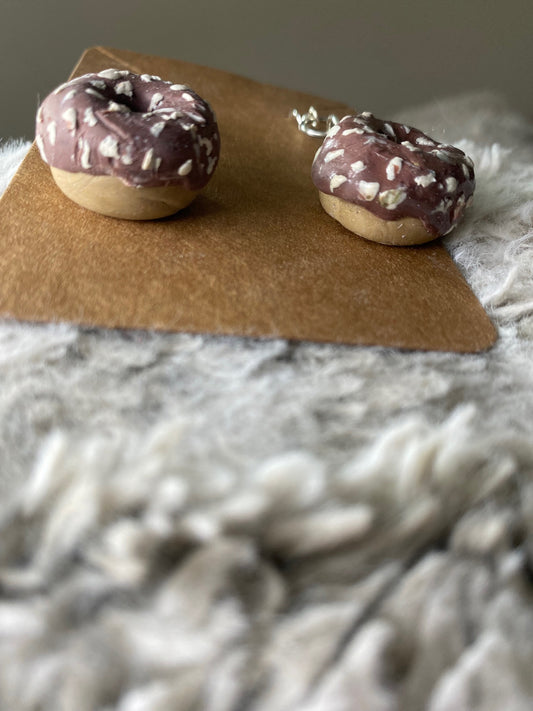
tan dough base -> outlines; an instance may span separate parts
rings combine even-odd
[[[416,218],[408,217],[393,221],[382,220],[361,206],[348,202],[337,197],[319,192],[320,202],[327,213],[349,230],[369,240],[388,245],[399,246],[410,246],[424,243],[436,239],[436,236],[428,232],[422,222]]]
[[[171,186],[135,188],[125,185],[120,179],[110,176],[95,176],[83,173],[71,173],[51,166],[52,176],[58,186],[66,196],[81,206],[98,213],[117,218],[135,220],[149,220],[165,217],[173,214],[190,204],[198,192],[185,189],[180,185]]]

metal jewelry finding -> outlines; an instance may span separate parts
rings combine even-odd
[[[326,116],[320,116],[314,107],[310,106],[306,113],[300,114],[297,109],[293,109],[291,114],[296,120],[298,125],[298,129],[309,136],[316,137],[325,137],[328,131],[334,126],[339,123],[339,119],[333,113]]]

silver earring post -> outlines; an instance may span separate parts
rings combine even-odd
[[[320,116],[314,107],[310,106],[306,113],[300,114],[297,109],[293,109],[291,116],[295,118],[299,130],[312,137],[325,137],[328,131],[334,126],[339,123],[339,119],[333,113],[326,116]]]

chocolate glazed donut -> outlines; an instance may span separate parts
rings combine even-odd
[[[398,123],[382,121],[368,112],[352,116],[346,116],[330,130],[315,157],[312,170],[312,179],[319,191],[321,203],[326,211],[350,230],[368,239],[386,244],[399,245],[420,244],[449,233],[461,218],[465,208],[470,204],[475,186],[473,163],[459,148],[436,142],[417,129]]]
[[[132,219],[152,219],[172,214],[190,203],[211,178],[219,157],[220,141],[216,119],[209,104],[188,87],[145,74],[138,75],[125,70],[108,69],[95,74],[88,74],[61,85],[44,100],[37,113],[36,141],[43,160],[50,165],[54,179],[66,195],[82,206],[109,216]]]

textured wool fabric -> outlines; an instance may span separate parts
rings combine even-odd
[[[533,285],[533,130],[498,98],[483,93],[413,108],[394,118],[460,146],[474,158],[478,182],[475,204],[467,221],[444,241],[501,334],[493,350],[470,356],[170,334],[92,330],[59,324],[0,323],[0,448],[2,505],[0,511],[0,708],[21,711],[187,711],[497,711],[529,711],[533,706]],[[0,178],[3,187],[28,146],[7,145],[0,155]]]

